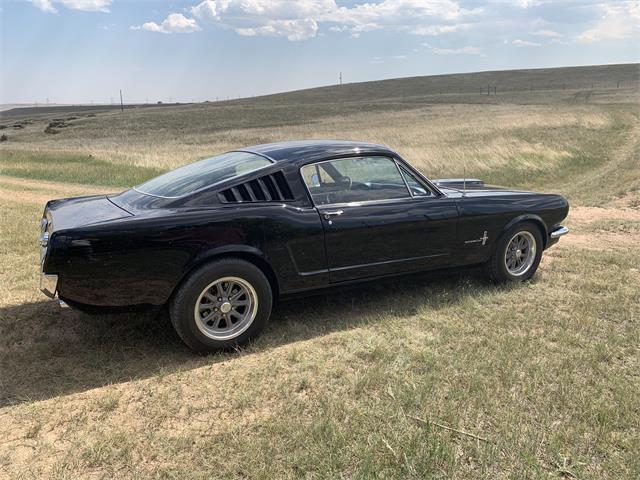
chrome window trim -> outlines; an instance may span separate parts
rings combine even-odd
[[[401,167],[398,163],[395,158],[391,160],[393,161],[400,176],[410,197],[413,198],[414,196],[407,182],[405,177],[402,172]]]
[[[143,184],[132,187],[132,189],[139,193],[157,198],[170,199],[178,199],[187,197],[198,193],[228,181],[232,181],[242,176],[242,175],[233,177],[198,189],[188,193],[178,196],[163,196],[142,191],[137,188]],[[252,151],[250,150],[240,149],[238,150],[232,150],[218,155],[224,155],[228,153],[247,153],[262,157],[271,162],[271,165],[266,165],[243,175],[248,175],[262,170],[268,168],[277,163],[274,159],[264,154]],[[208,157],[197,161],[206,160],[213,157]],[[170,170],[161,174],[168,173]],[[182,166],[189,165],[186,164]]]
[[[313,206],[317,208],[331,206],[356,206],[383,202],[386,203],[390,201],[402,201],[411,200],[414,198],[399,168],[396,158],[388,155],[378,154],[372,154],[370,155],[359,155],[333,158],[319,161],[306,163],[298,168],[298,172]],[[376,157],[385,158],[394,163],[396,169],[407,189],[408,196],[389,199],[365,200],[357,202],[349,202],[329,203],[320,205],[316,205],[312,195],[302,173],[302,169],[308,166],[312,165],[316,166],[320,164],[325,163],[342,160],[365,158],[371,158]]]
[[[432,196],[426,197],[411,197],[407,196],[409,197],[405,197],[390,199],[375,200],[371,200],[356,202],[352,202],[334,203],[319,205],[314,205],[314,207],[319,209],[330,208],[353,207],[364,206],[378,204],[389,204],[407,202],[415,202],[415,203],[424,201],[426,199],[431,199],[435,200],[437,197]]]
[[[394,159],[400,171],[400,173],[410,193],[411,197],[416,198],[420,198],[437,197],[429,186],[428,186],[420,182],[421,179],[415,177],[411,172],[406,166],[401,164],[395,159]],[[412,176],[417,183],[424,187],[429,194],[427,195],[414,195],[410,188],[406,179],[406,175],[403,172],[403,170],[406,170],[408,174]]]
[[[403,167],[416,177],[418,181],[423,183],[432,193],[434,197],[446,197],[447,195],[441,190],[430,180],[398,154],[396,153],[393,158]]]

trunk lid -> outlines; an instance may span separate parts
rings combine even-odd
[[[48,202],[45,208],[45,218],[47,222],[47,231],[51,233],[55,231],[77,227],[79,227],[132,216],[132,214],[121,208],[110,201],[106,195],[89,196],[54,200]]]

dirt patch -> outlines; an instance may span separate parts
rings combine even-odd
[[[597,227],[604,222],[640,222],[640,210],[626,207],[626,203],[624,208],[580,207],[571,208],[567,221],[571,232],[560,240],[560,245],[565,246],[569,245],[590,250],[609,250],[640,247],[640,236],[631,232],[617,231],[611,231]]]
[[[576,207],[570,209],[569,215],[568,217],[571,221],[579,223],[591,223],[595,221],[608,220],[631,220],[640,221],[640,209],[628,208],[613,208],[591,207]]]
[[[592,233],[571,233],[561,239],[561,244],[564,246],[568,245],[595,251],[615,250],[631,248],[640,248],[640,236],[620,233],[610,233],[594,232]]]

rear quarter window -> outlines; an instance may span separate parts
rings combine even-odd
[[[248,152],[231,152],[213,157],[189,164],[154,178],[135,188],[142,193],[163,197],[180,197],[204,188],[214,185],[241,175],[255,171],[272,164],[267,158]]]

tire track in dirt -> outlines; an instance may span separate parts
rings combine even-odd
[[[629,232],[604,230],[599,223],[610,221],[615,222],[623,222],[629,225],[640,224],[640,209],[626,208],[583,207],[579,206],[571,208],[566,224],[571,229],[570,233],[562,238],[559,244],[565,246],[569,245],[592,250],[605,250],[640,247],[640,229],[633,229]]]

